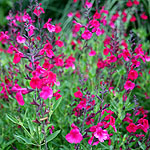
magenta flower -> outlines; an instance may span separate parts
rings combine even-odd
[[[129,90],[133,90],[135,86],[135,84],[130,81],[126,81],[125,85],[124,86],[125,89],[127,90],[131,89]]]
[[[40,89],[41,87],[41,79],[39,77],[35,76],[31,78],[30,84],[31,88],[35,89],[36,88]]]
[[[77,98],[82,98],[83,95],[81,91],[79,89],[78,91],[74,93],[74,96]]]
[[[40,93],[40,97],[46,100],[48,98],[50,98],[51,99],[53,95],[53,91],[50,87],[46,86],[45,85],[42,89],[42,91]]]
[[[49,32],[55,32],[55,26],[51,24],[47,24],[47,28]]]
[[[24,105],[25,103],[23,99],[23,97],[21,91],[20,91],[16,93],[16,99],[19,105]]]
[[[94,132],[94,137],[95,135],[96,139],[97,137],[100,142],[104,142],[104,140],[108,140],[109,139],[109,135],[107,131],[102,129],[103,128],[98,127],[97,129],[96,127],[96,132]]]
[[[88,40],[92,37],[92,33],[88,30],[87,29],[83,32],[85,33],[82,33],[81,37],[86,40]]]
[[[131,70],[128,75],[128,79],[132,79],[131,80],[137,79],[138,75],[137,71],[133,70]]]
[[[24,56],[23,53],[18,52],[20,53],[15,53],[14,57],[13,62],[14,63],[16,64],[20,62],[21,58]]]
[[[126,127],[127,131],[131,133],[132,132],[136,132],[137,128],[138,129],[136,125],[133,123],[131,123]]]
[[[41,13],[45,13],[44,9],[41,7],[39,7],[43,4],[39,3],[39,6],[36,6],[33,13],[37,16],[39,17],[41,14]]]
[[[16,39],[18,43],[21,43],[19,44],[24,43],[25,43],[26,40],[27,39],[21,36],[19,34]]]
[[[76,127],[73,123],[72,126],[73,129],[71,129],[70,134],[69,132],[66,136],[66,140],[70,143],[75,143],[76,144],[81,142],[83,138],[82,135],[77,127],[77,125]]]
[[[91,50],[91,53],[90,51],[89,56],[95,56],[96,54],[97,53],[93,50]]]

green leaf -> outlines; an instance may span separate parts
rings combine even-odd
[[[61,98],[55,102],[53,108],[53,113],[55,111],[60,104],[62,100],[62,98]]]
[[[60,132],[62,130],[59,130],[55,132],[50,135],[46,138],[47,142],[47,143],[54,139]]]
[[[10,115],[6,114],[6,117],[14,123],[17,124],[19,124],[19,121],[15,118]]]
[[[143,145],[139,140],[138,143],[139,144],[141,149],[144,150],[146,149],[146,147],[143,142]]]
[[[21,140],[27,144],[32,145],[36,145],[30,141],[31,140],[21,135],[15,135],[13,136],[17,139],[20,139]]]
[[[30,131],[31,135],[35,134],[33,133],[36,132],[36,130],[33,124],[33,122],[29,119],[27,120]]]

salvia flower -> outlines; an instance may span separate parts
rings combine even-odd
[[[135,86],[135,84],[134,83],[130,81],[126,81],[125,85],[124,86],[125,89],[127,90],[131,89],[129,90],[133,90]]]
[[[76,144],[81,142],[83,138],[82,135],[79,130],[78,127],[73,124],[72,125],[73,130],[72,128],[70,132],[70,134],[69,132],[66,136],[66,140],[70,143],[75,143]]]

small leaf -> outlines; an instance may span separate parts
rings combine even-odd
[[[146,149],[146,146],[139,141],[138,142],[138,143],[141,149],[144,150]]]
[[[54,139],[60,132],[62,130],[59,130],[55,132],[50,135],[46,138],[47,142],[47,143]]]
[[[14,123],[17,124],[19,124],[19,121],[15,118],[10,115],[6,114],[6,117]]]
[[[61,98],[55,102],[53,107],[53,111],[55,111],[60,104],[62,100],[62,98]]]
[[[27,138],[20,135],[15,135],[13,136],[17,139],[20,139],[21,140],[27,144],[32,145],[36,145],[34,144],[30,141],[31,140]]]

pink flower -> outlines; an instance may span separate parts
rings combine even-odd
[[[65,67],[67,70],[70,66],[71,67],[74,69],[75,69],[75,65],[72,63],[75,62],[75,58],[73,57],[72,56],[72,55],[68,57],[65,62],[66,63]]]
[[[132,2],[136,5],[139,5],[139,1],[135,0]]]
[[[103,51],[104,56],[105,55],[108,55],[110,50],[108,50],[110,49],[106,47]]]
[[[55,32],[55,26],[51,24],[47,24],[47,28],[49,32]]]
[[[76,126],[72,126],[73,128],[72,130],[71,128],[70,134],[69,132],[66,136],[66,140],[70,143],[75,143],[76,144],[81,142],[83,138],[82,135],[79,130]]]
[[[23,53],[18,52],[20,53],[15,53],[14,57],[13,62],[14,63],[16,64],[20,62],[21,58],[24,56]]]
[[[2,43],[3,44],[7,43],[7,42],[9,38],[8,34],[7,36],[8,32],[9,31],[2,32],[4,31],[0,32],[0,40]]]
[[[91,50],[91,53],[90,51],[89,56],[95,56],[96,54],[97,53],[93,50]]]
[[[48,98],[50,98],[51,99],[53,95],[53,91],[50,87],[46,86],[45,85],[42,89],[42,91],[40,93],[40,97],[46,100]]]
[[[31,78],[30,84],[31,88],[35,89],[36,88],[40,89],[41,87],[41,79],[39,77],[35,76]]]
[[[71,12],[69,12],[67,16],[69,17],[73,17],[73,13]]]
[[[62,28],[60,26],[61,23],[57,24],[55,26],[55,33],[57,33],[61,32]]]
[[[62,41],[58,40],[54,43],[59,47],[63,47],[64,45],[64,43]]]
[[[136,20],[136,18],[133,14],[130,20],[131,22],[135,22]]]
[[[88,30],[87,29],[83,32],[85,33],[82,33],[81,37],[86,40],[88,40],[92,37],[92,33]]]
[[[135,86],[135,84],[130,81],[126,81],[125,85],[124,86],[125,89],[127,90],[131,89],[129,90],[133,90]]]
[[[130,123],[129,126],[126,127],[126,128],[129,133],[134,132],[136,132],[137,128],[138,129],[136,125],[134,123]]]
[[[21,91],[20,91],[16,93],[16,98],[19,105],[24,105],[25,103],[23,99],[23,97]]]
[[[96,31],[96,35],[98,36],[104,34],[105,30],[103,29],[101,29],[97,28]]]
[[[78,91],[74,93],[74,96],[77,98],[82,98],[83,95],[80,91],[79,89]]]
[[[140,17],[144,20],[147,20],[148,18],[149,17],[145,15],[145,12],[143,12]]]
[[[53,51],[49,49],[46,49],[46,53],[49,58],[52,58],[54,55]]]
[[[86,8],[91,8],[92,7],[92,3],[91,3],[87,1],[86,0],[85,5],[88,7]]]
[[[57,93],[61,91],[60,90],[56,91],[58,92],[55,92],[53,96],[56,97],[56,101],[57,100],[61,97],[63,96],[59,94],[61,93]]]
[[[18,43],[21,43],[19,44],[24,43],[25,43],[26,40],[27,39],[21,36],[19,34],[16,39]]]
[[[137,79],[138,75],[137,71],[133,70],[131,70],[128,75],[128,79],[132,79],[131,80]]]
[[[131,0],[128,0],[127,4],[126,2],[127,7],[132,7],[133,3],[132,4]]]
[[[64,63],[63,59],[62,59],[58,57],[56,57],[55,59],[54,57],[55,63],[55,65],[58,66],[63,66],[64,64]]]
[[[39,7],[43,4],[39,3],[39,6],[36,6],[33,13],[37,16],[39,17],[41,14],[41,13],[45,13],[43,8]]]
[[[107,131],[106,130],[102,130],[102,128],[98,127],[96,130],[96,132],[94,132],[94,137],[95,135],[96,139],[97,137],[100,142],[104,142],[104,140],[108,140],[109,139],[109,135]]]
[[[117,61],[117,57],[113,55],[109,56],[111,57],[107,57],[109,58],[109,62],[112,62],[110,63],[115,62]]]

